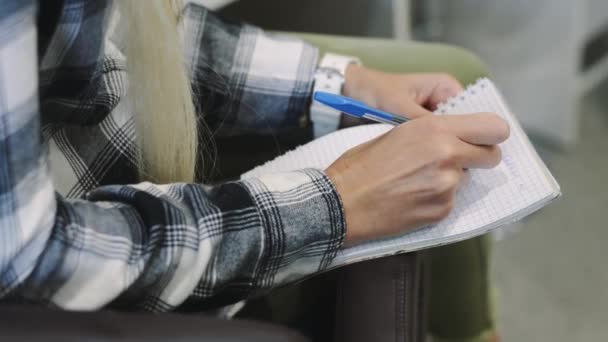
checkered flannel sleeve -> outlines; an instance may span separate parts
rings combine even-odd
[[[345,227],[340,199],[328,177],[321,171],[312,169],[273,175],[245,181],[228,183],[212,187],[196,184],[107,186],[96,189],[80,200],[68,200],[57,194],[51,181],[47,148],[41,140],[38,85],[36,1],[4,0],[0,4],[0,159],[0,298],[41,302],[68,309],[91,310],[111,304],[164,312],[187,302],[203,308],[231,303],[278,285],[284,284],[319,271],[328,265],[341,245],[345,234]],[[247,65],[255,65],[256,53],[251,53]]]
[[[192,68],[194,85],[207,122],[215,133],[223,136],[245,134],[271,134],[301,127],[304,115],[309,111],[315,71],[318,63],[318,49],[298,39],[281,35],[270,34],[256,27],[239,23],[232,23],[200,6],[191,4],[186,7],[183,16],[187,58]]]

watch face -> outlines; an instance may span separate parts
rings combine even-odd
[[[325,67],[320,67],[317,69],[317,73],[328,78],[340,78],[343,80],[345,76],[341,70],[335,68]]]
[[[314,91],[322,91],[337,94],[341,94],[345,79],[344,71],[349,64],[354,63],[360,64],[356,58],[330,54],[326,54],[322,60],[315,74],[315,78]],[[311,113],[310,117],[314,128],[315,137],[319,137],[337,130],[342,125],[342,117],[344,117],[340,111],[332,109],[319,103],[313,102],[311,106]],[[365,120],[356,119],[345,119],[344,124],[347,126],[362,124]]]
[[[345,79],[344,76],[334,69],[321,68],[317,70],[315,76],[315,80],[314,91],[322,91],[331,93],[336,94],[341,94]]]

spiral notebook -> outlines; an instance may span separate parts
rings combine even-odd
[[[508,121],[511,128],[511,137],[502,144],[503,160],[496,168],[489,170],[468,170],[465,183],[457,195],[455,208],[449,216],[439,223],[418,229],[404,235],[365,243],[342,250],[333,262],[332,268],[373,258],[412,251],[452,243],[484,234],[492,230],[517,221],[542,208],[561,195],[559,185],[537,153],[519,124],[515,116],[511,114],[498,90],[490,80],[484,78],[469,87],[462,93],[439,106],[436,115],[455,115],[478,112],[495,112]],[[325,169],[342,154],[349,149],[389,131],[393,126],[376,124],[345,129],[322,137],[285,154],[242,175],[243,179],[263,174],[309,168]]]

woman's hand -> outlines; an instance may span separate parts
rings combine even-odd
[[[357,99],[382,110],[412,118],[421,117],[436,109],[437,105],[460,93],[463,89],[459,82],[448,74],[436,73],[392,74],[370,69],[354,64],[348,67],[345,77],[344,95]]]
[[[447,216],[453,208],[455,196],[465,168],[492,168],[501,161],[501,151],[497,145],[509,137],[509,125],[495,114],[472,114],[459,116],[428,116],[400,125],[389,132],[371,141],[356,147],[347,152],[326,170],[342,198],[347,224],[346,244],[407,232],[422,225],[439,221]]]

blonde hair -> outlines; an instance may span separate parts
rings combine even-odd
[[[116,2],[125,20],[126,50],[129,79],[129,96],[135,114],[136,128],[139,147],[139,171],[142,179],[159,183],[182,182],[190,182],[194,180],[197,155],[197,118],[189,74],[184,60],[182,41],[179,29],[180,2],[172,0],[121,0]]]

